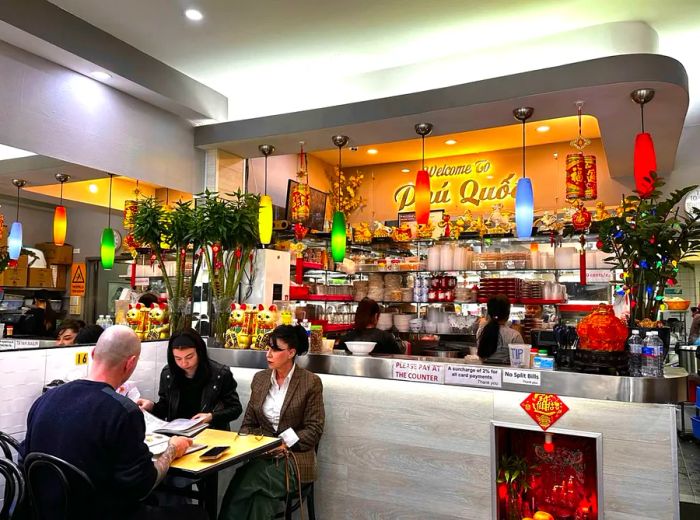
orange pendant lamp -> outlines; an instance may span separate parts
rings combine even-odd
[[[58,173],[54,175],[56,179],[60,184],[60,204],[55,209],[53,223],[53,230],[54,244],[57,246],[63,246],[65,242],[67,231],[67,214],[65,206],[63,204],[63,186],[70,178],[70,176],[62,173]]]
[[[644,105],[649,102],[654,98],[655,92],[653,89],[637,89],[630,94],[631,98],[640,106],[641,116],[641,133],[638,133],[635,140],[634,155],[634,176],[637,194],[642,198],[647,198],[651,196],[655,188],[654,175],[655,177],[657,167],[654,146],[651,135],[644,130]]]
[[[342,169],[342,148],[349,142],[349,137],[342,135],[336,135],[331,138],[333,143],[338,149],[339,156],[338,163],[338,186],[336,210],[333,215],[331,234],[331,255],[334,262],[338,263],[343,261],[345,256],[347,239],[345,216],[341,208],[341,188],[340,181]]]
[[[272,199],[267,193],[268,165],[268,156],[275,152],[275,146],[265,144],[258,147],[259,151],[265,156],[264,171],[264,194],[260,197],[259,220],[259,237],[262,245],[267,245],[271,242],[273,226],[273,216]]]
[[[417,224],[424,225],[428,223],[430,214],[430,202],[431,197],[430,184],[430,177],[428,172],[425,168],[425,137],[432,132],[433,125],[429,123],[418,123],[414,128],[417,134],[421,136],[422,150],[422,164],[421,169],[417,172],[414,191],[415,195],[415,215]]]

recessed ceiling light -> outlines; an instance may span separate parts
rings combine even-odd
[[[546,125],[543,125],[536,128],[536,131],[542,133],[548,132],[550,129],[550,127]]]
[[[98,188],[96,184],[91,184],[88,186],[88,190],[92,193],[96,193],[98,192]]]
[[[406,168],[404,168],[400,171],[404,173],[409,173],[410,171],[410,169]]]
[[[185,10],[185,16],[190,20],[195,21],[199,21],[203,19],[203,15],[201,11],[198,10],[193,8],[188,8],[190,9]]]
[[[368,148],[367,153],[371,155],[375,155],[378,154],[378,150],[376,149],[369,149]]]
[[[94,71],[90,73],[90,76],[95,79],[101,81],[105,81],[109,80],[112,76],[109,74],[103,71]]]
[[[448,139],[450,140],[446,140],[445,143],[447,145],[453,145],[457,144],[457,141],[453,139]]]

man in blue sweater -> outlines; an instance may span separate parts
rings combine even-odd
[[[132,374],[138,362],[141,348],[140,341],[131,328],[124,326],[114,326],[107,329],[100,337],[92,353],[92,362],[88,379],[70,382],[47,392],[34,403],[28,415],[26,437],[22,446],[23,456],[33,452],[41,452],[56,456],[76,466],[89,476],[96,489],[94,519],[166,518],[173,520],[180,517],[197,518],[202,511],[186,507],[176,511],[146,506],[141,502],[164,477],[173,460],[183,455],[192,441],[183,437],[172,437],[166,451],[154,462],[144,441],[145,429],[143,414],[135,403],[115,392]],[[50,505],[58,504],[59,497],[48,487],[37,498]],[[53,507],[57,515],[61,507]]]

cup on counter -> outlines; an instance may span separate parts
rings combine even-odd
[[[529,354],[531,345],[527,344],[509,344],[508,346],[509,350],[510,366],[517,368],[524,368],[528,367],[529,363]]]

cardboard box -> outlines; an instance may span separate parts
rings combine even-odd
[[[57,246],[52,243],[38,243],[35,247],[43,252],[46,260],[47,265],[49,264],[70,265],[73,260],[73,246],[66,244],[62,246]]]
[[[18,269],[25,269],[25,271],[28,267],[29,262],[29,258],[28,255],[21,255],[18,259],[18,263],[16,267]]]
[[[53,283],[52,270],[49,268],[28,268],[28,275],[27,286],[34,288],[53,288]]]
[[[27,287],[28,269],[24,268],[9,268],[3,272],[1,277],[2,283],[1,285],[5,287]]]
[[[52,277],[54,280],[54,285],[55,289],[60,290],[66,290],[66,283],[68,276],[69,266],[63,265],[51,265],[50,268],[52,271]]]

